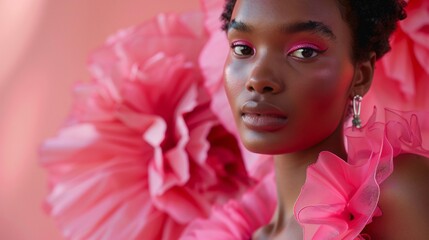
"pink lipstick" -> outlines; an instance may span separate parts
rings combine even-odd
[[[271,104],[264,102],[248,101],[241,106],[242,115],[241,115],[244,125],[248,128],[257,131],[264,131],[273,132],[285,127],[288,119],[286,114],[278,108]]]

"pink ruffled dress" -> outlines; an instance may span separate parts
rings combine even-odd
[[[276,207],[276,194],[271,157],[252,154],[240,145],[222,85],[222,64],[229,49],[218,19],[224,2],[220,0],[201,0],[203,12],[188,14],[163,14],[141,25],[124,29],[108,39],[104,46],[97,50],[90,58],[91,82],[75,85],[75,102],[69,120],[54,138],[46,140],[41,149],[41,165],[46,169],[49,179],[49,191],[45,203],[45,210],[55,221],[66,239],[130,239],[163,240],[189,239],[222,240],[249,239],[254,231],[269,222]],[[345,130],[349,157],[346,162],[329,152],[322,152],[316,163],[308,168],[307,180],[295,205],[295,217],[304,229],[305,239],[351,239],[362,238],[361,231],[372,219],[382,213],[377,206],[380,192],[379,185],[393,172],[392,158],[402,153],[415,153],[429,157],[428,147],[422,139],[429,139],[429,113],[387,111],[376,115],[386,115],[375,121],[375,112],[361,131]],[[386,58],[374,82],[375,90],[389,86],[389,95],[405,95],[404,105],[429,109],[429,99],[422,89],[429,84],[427,68],[423,67],[429,55],[428,41],[422,39],[428,36],[429,18],[411,17],[409,24],[402,24],[393,43],[413,46],[412,51],[393,50]],[[392,58],[405,53],[417,63],[413,68],[404,68],[392,76]],[[429,16],[428,1],[412,0],[409,16]],[[384,109],[384,102],[370,94],[364,106],[377,105]]]

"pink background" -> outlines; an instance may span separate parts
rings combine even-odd
[[[77,0],[69,1],[47,0],[0,1],[0,51],[1,55],[0,62],[0,239],[20,240],[35,239],[45,239],[49,240],[62,239],[53,222],[42,210],[42,203],[47,187],[45,172],[39,167],[37,150],[43,139],[54,135],[64,121],[71,104],[71,89],[74,82],[88,80],[89,76],[86,69],[86,60],[91,51],[102,44],[106,37],[121,28],[140,23],[160,12],[179,12],[199,9],[198,0],[115,0]]]

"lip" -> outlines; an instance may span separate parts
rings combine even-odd
[[[250,129],[257,131],[262,131],[273,132],[281,129],[285,127],[288,121],[288,117],[285,113],[275,106],[266,102],[247,101],[242,105],[241,110],[241,117],[245,126]]]

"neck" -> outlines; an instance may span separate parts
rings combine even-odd
[[[276,183],[278,194],[278,207],[273,220],[274,226],[273,233],[279,233],[292,225],[297,225],[294,216],[294,206],[306,179],[306,171],[308,166],[316,162],[317,159],[320,152],[325,151],[329,151],[346,160],[347,155],[344,147],[342,126],[339,126],[333,134],[320,143],[304,150],[288,154],[280,155],[274,157],[276,179]]]

